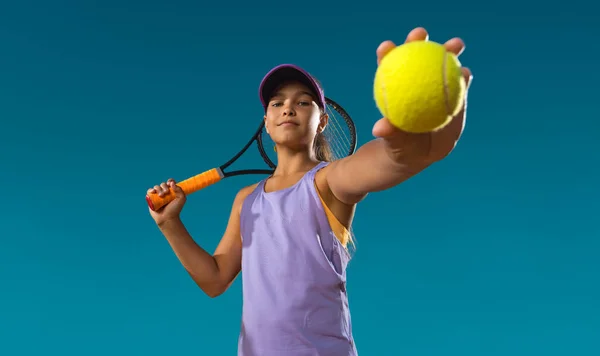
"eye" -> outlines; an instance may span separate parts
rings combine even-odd
[[[281,103],[279,102],[273,102],[271,105],[271,106],[276,107],[281,105]]]
[[[300,102],[299,103],[299,104],[304,106],[305,104],[306,106],[310,105],[310,103],[306,101],[302,101]]]

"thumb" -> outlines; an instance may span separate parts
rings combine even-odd
[[[372,133],[375,137],[384,138],[392,136],[398,134],[400,130],[391,124],[389,120],[384,117],[376,122],[373,128]]]

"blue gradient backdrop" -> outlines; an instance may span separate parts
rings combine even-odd
[[[323,81],[327,94],[346,106],[357,122],[361,144],[372,138],[370,129],[379,116],[372,98],[372,79],[376,68],[375,48],[385,38],[401,43],[410,29],[423,25],[438,43],[459,35],[468,46],[460,60],[474,72],[467,128],[460,144],[449,158],[395,189],[373,195],[361,204],[354,224],[359,246],[349,270],[349,288],[356,340],[361,355],[600,355],[600,247],[598,173],[598,119],[597,12],[573,0],[568,7],[535,7],[516,1],[479,5],[463,2],[460,6],[439,1],[415,4],[396,2],[386,7],[333,2],[317,7],[312,3],[262,3],[134,1],[17,1],[0,5],[0,187],[0,355],[234,355],[240,322],[241,295],[240,278],[224,296],[210,300],[192,282],[149,217],[144,199],[146,188],[169,177],[182,179],[226,160],[239,149],[262,116],[256,90],[262,76],[274,65],[291,61],[305,67]],[[196,240],[212,252],[223,232],[236,190],[260,177],[234,178],[190,197],[183,218]],[[259,163],[256,155],[247,155],[238,166]]]

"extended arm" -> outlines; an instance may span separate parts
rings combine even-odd
[[[435,162],[445,158],[454,148],[461,135],[464,128],[466,113],[466,99],[460,113],[444,128],[434,132],[422,134],[413,134],[401,131],[392,126],[388,120],[384,118],[378,121],[373,129],[373,133],[376,139],[364,145],[353,155],[331,164],[327,173],[327,183],[331,191],[337,199],[346,204],[354,204],[361,200],[366,194],[390,188],[402,182],[418,173]],[[464,49],[464,43],[459,38],[454,38],[444,43],[447,50],[458,56]],[[406,42],[427,40],[428,35],[424,28],[417,28],[410,32]],[[384,41],[377,50],[378,62],[396,46],[390,41]],[[472,75],[468,68],[461,68],[468,89],[471,81]]]

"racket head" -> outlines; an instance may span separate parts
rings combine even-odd
[[[357,145],[357,135],[355,125],[351,117],[343,107],[332,99],[325,97],[326,106],[325,111],[328,116],[328,122],[325,128],[321,134],[324,138],[326,145],[318,147],[318,149],[326,149],[331,162],[351,155],[355,152]],[[275,149],[275,143],[267,133],[264,126],[257,135],[256,139],[259,152],[265,162],[271,169],[275,169],[277,165],[277,155]]]

